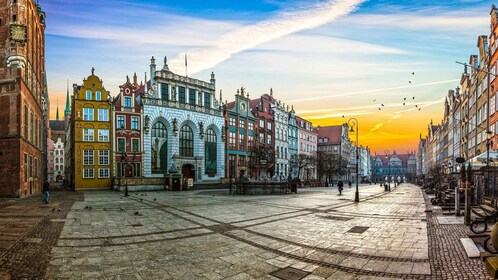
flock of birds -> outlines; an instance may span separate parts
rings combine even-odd
[[[406,103],[407,97],[405,97],[404,96],[402,105],[405,106],[406,106]],[[381,103],[378,109],[378,110],[382,110],[382,107],[385,107],[385,105]],[[417,105],[415,105],[415,109],[416,108],[420,111],[421,109],[422,108]],[[416,75],[415,74],[415,72],[411,72],[412,76]],[[412,82],[413,81],[409,80],[409,84],[412,84]],[[412,100],[415,100],[415,96],[414,97],[413,95]],[[373,99],[373,102],[376,102],[376,99]]]

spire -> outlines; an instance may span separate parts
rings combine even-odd
[[[69,90],[69,82],[67,79],[67,89],[66,104],[64,113],[65,117],[66,115],[70,115],[71,113],[70,105]]]
[[[57,100],[56,115],[56,120],[59,120],[59,115],[58,102],[58,98]]]
[[[219,99],[221,103],[222,101],[222,91],[220,88],[220,99]]]

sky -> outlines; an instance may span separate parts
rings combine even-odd
[[[425,137],[429,122],[440,123],[443,116],[444,99],[449,90],[458,87],[463,66],[454,61],[468,62],[470,54],[478,54],[477,39],[479,35],[489,35],[490,10],[492,2],[469,0],[437,1],[381,0],[377,1],[349,0],[259,0],[243,1],[215,0],[194,1],[110,0],[102,1],[86,0],[39,0],[40,5],[46,13],[46,67],[52,119],[54,119],[57,105],[62,119],[65,104],[67,84],[81,84],[95,66],[95,73],[103,80],[105,88],[114,96],[119,92],[119,86],[135,73],[144,81],[145,72],[149,72],[150,58],[154,55],[158,69],[162,67],[165,55],[172,72],[209,81],[211,72],[215,72],[217,91],[223,90],[223,100],[233,101],[237,89],[243,86],[253,99],[272,90],[274,97],[289,105],[293,105],[296,114],[312,122],[315,126],[339,125],[355,117],[358,121],[360,145],[369,146],[372,152],[383,153],[387,149],[400,153],[416,151],[420,135]],[[185,53],[188,59],[188,69],[185,69]]]

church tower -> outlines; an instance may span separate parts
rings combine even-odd
[[[67,81],[67,91],[66,100],[66,104],[64,112],[64,115],[65,127],[67,127],[71,113],[70,103],[69,96],[69,81]]]

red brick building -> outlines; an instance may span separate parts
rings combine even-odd
[[[252,171],[251,174],[262,180],[261,175],[266,175],[269,179],[275,174],[275,140],[274,115],[272,107],[272,104],[275,104],[275,101],[272,90],[270,88],[270,94],[263,94],[260,98],[251,100],[250,103],[250,108],[252,113],[256,118],[255,126],[257,127],[256,132],[256,141],[263,145],[270,151],[273,156],[272,162],[268,162],[264,168],[259,168],[256,172]],[[261,174],[265,171],[266,169],[266,174]]]
[[[46,86],[44,81],[45,67],[45,51],[44,46],[45,14],[33,0],[0,0],[0,18],[2,19],[0,27],[0,47],[2,55],[0,62],[0,121],[0,196],[15,197],[22,197],[41,192],[42,180],[42,165],[46,160],[43,153],[45,140],[42,140],[46,125],[43,120],[45,101],[44,95]]]
[[[140,96],[144,91],[144,85],[138,85],[136,73],[133,78],[132,83],[127,75],[126,83],[120,86],[120,92],[113,101],[113,128],[114,138],[113,152],[115,165],[113,173],[114,177],[140,177],[143,175],[142,168],[143,167],[142,160],[143,145],[142,140],[142,112],[140,100]]]

